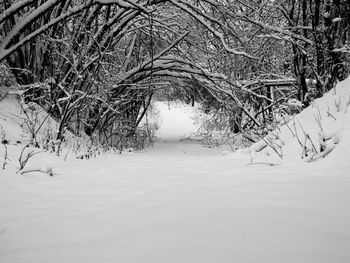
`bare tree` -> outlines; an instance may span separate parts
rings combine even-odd
[[[17,80],[25,89],[25,100],[36,102],[58,121],[57,139],[62,140],[66,129],[77,134],[83,132],[89,135],[98,134],[100,141],[114,143],[109,139],[115,136],[132,136],[148,108],[154,91],[172,84],[174,78],[184,79],[186,84],[199,99],[204,92],[224,106],[229,113],[236,110],[238,118],[244,113],[252,125],[261,126],[259,118],[272,109],[276,103],[270,83],[285,85],[294,75],[290,83],[296,82],[302,102],[308,89],[308,78],[316,79],[321,94],[345,74],[347,67],[344,63],[344,46],[349,37],[348,8],[345,1],[324,2],[299,0],[287,1],[233,1],[205,0],[201,1],[169,0],[109,0],[59,1],[55,0],[39,1],[28,0],[22,1],[5,0],[0,3],[0,61],[6,61]],[[253,115],[247,103],[257,108]],[[202,92],[193,92],[198,87]]]

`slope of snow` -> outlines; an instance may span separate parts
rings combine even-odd
[[[154,147],[141,152],[118,155],[105,155],[89,160],[64,159],[45,153],[36,156],[29,162],[32,167],[53,166],[56,173],[52,178],[42,173],[15,174],[19,146],[9,146],[10,161],[6,170],[0,170],[0,262],[88,262],[262,262],[306,262],[350,262],[350,181],[349,170],[350,122],[346,102],[350,92],[350,78],[338,86],[336,95],[330,94],[315,102],[321,107],[333,107],[331,100],[340,95],[344,100],[341,112],[332,112],[337,121],[324,116],[324,128],[328,133],[333,127],[341,140],[336,148],[325,158],[309,163],[301,159],[301,149],[287,128],[281,128],[280,136],[284,139],[283,160],[276,159],[269,149],[253,154],[242,151],[224,156],[220,151],[206,148],[194,142],[178,140],[197,129],[190,124],[188,109],[172,108],[173,112],[162,108],[163,127],[158,135],[159,140]],[[314,123],[314,111],[311,107],[297,117],[311,135],[318,132],[318,125]],[[0,163],[3,158],[3,148],[0,144]],[[260,164],[272,162],[275,166]],[[252,157],[254,165],[249,165]]]
[[[21,128],[19,127],[23,125],[22,112],[17,95],[8,95],[0,98],[0,132],[3,132],[0,135],[9,140],[15,141],[20,139],[24,137],[28,137]]]
[[[272,145],[282,156],[281,160],[270,146],[265,147],[262,151],[254,152],[260,149],[265,142],[261,141],[247,149],[240,151],[243,153],[252,155],[252,159],[256,161],[265,161],[277,163],[296,161],[295,162],[313,161],[324,162],[335,165],[334,166],[347,164],[346,159],[350,152],[349,120],[350,90],[350,78],[338,84],[337,87],[326,94],[321,98],[314,101],[311,106],[307,108],[295,117],[283,120],[282,123],[288,122],[274,131],[273,134],[277,135],[278,139],[269,141],[268,144]],[[322,138],[325,138],[325,147],[331,149],[334,145],[334,151],[331,151],[326,158],[321,158],[322,154],[320,147]],[[305,146],[308,156],[303,155],[303,146]],[[310,137],[306,139],[306,134]],[[280,150],[278,145],[282,146]]]
[[[0,139],[4,138],[14,143],[19,140],[22,143],[28,143],[31,138],[31,131],[37,134],[37,140],[43,140],[48,133],[52,131],[52,133],[57,129],[57,125],[53,119],[47,116],[47,114],[45,111],[34,106],[30,108],[26,105],[21,102],[19,95],[14,92],[14,93],[3,96],[0,99]],[[25,108],[26,114],[24,111]]]

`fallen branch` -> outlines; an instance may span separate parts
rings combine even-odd
[[[247,166],[252,165],[261,165],[274,166],[278,166],[279,164],[270,163],[260,162],[250,162],[252,163],[248,163]]]
[[[53,170],[53,168],[49,168],[45,170],[41,169],[37,169],[23,170],[22,170],[18,173],[22,175],[29,173],[35,172],[39,172],[44,173],[52,177],[54,175]]]
[[[318,159],[326,157],[328,154],[334,150],[339,142],[339,138],[338,137],[334,137],[332,142],[328,145],[327,146],[323,151],[316,155],[312,156],[305,161],[310,162],[318,160]]]
[[[328,117],[332,117],[334,120],[338,120],[328,111],[327,110]]]

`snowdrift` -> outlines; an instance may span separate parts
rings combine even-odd
[[[44,140],[46,136],[53,136],[53,135],[57,128],[57,124],[45,111],[34,105],[29,106],[25,104],[22,101],[20,97],[20,92],[10,91],[7,93],[3,93],[0,98],[0,133],[1,139],[6,139],[12,144],[20,142],[23,144],[28,143],[33,139],[31,136],[35,134],[37,140]]]
[[[28,156],[28,161],[23,172],[35,171],[34,174],[43,173],[52,175],[51,168],[59,160],[54,152],[57,147],[55,136],[58,126],[55,120],[50,117],[45,111],[35,104],[25,104],[21,99],[20,92],[13,89],[7,89],[1,88],[4,92],[0,93],[0,159],[0,174],[6,173],[13,174],[21,170],[21,163],[24,165]],[[66,135],[67,141],[73,146],[80,143],[77,138],[67,131]],[[38,145],[45,146],[44,150],[38,148]],[[64,152],[71,151],[71,147],[64,150]]]
[[[339,83],[337,86],[322,97],[313,101],[311,105],[300,113],[291,117],[280,117],[280,126],[270,134],[257,143],[246,149],[241,150],[240,153],[250,154],[253,159],[257,161],[281,162],[284,160],[300,160],[308,162],[312,162],[329,157],[332,161],[341,163],[343,158],[350,154],[350,115],[349,111],[350,99],[350,77]]]

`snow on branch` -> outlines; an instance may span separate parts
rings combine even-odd
[[[95,3],[104,4],[102,5],[111,4],[115,4],[123,8],[126,8],[139,9],[146,13],[148,13],[151,11],[149,10],[148,10],[143,6],[139,4],[135,1],[129,0],[94,0]]]
[[[259,89],[261,85],[262,86],[288,86],[297,85],[298,83],[298,81],[294,78],[281,78],[279,79],[262,79],[250,81],[242,81],[238,83],[238,85],[246,89],[248,89],[252,87],[253,86],[259,86],[259,87],[251,89],[254,90]],[[306,83],[309,84],[315,84],[316,81],[312,79],[306,79]]]
[[[75,14],[80,12],[89,7],[86,5],[81,5],[74,8],[52,20],[48,23],[42,26],[35,31],[29,34],[18,42],[18,43],[14,45],[9,48],[8,47],[15,37],[19,35],[21,32],[31,21],[39,16],[44,13],[47,9],[40,8],[41,12],[36,12],[37,15],[33,17],[34,11],[29,15],[10,32],[3,41],[0,46],[0,61],[4,60],[8,56],[12,53],[17,49],[25,44],[37,36],[41,34],[59,22]]]
[[[17,24],[12,29],[7,35],[2,42],[0,46],[0,51],[6,49],[14,39],[20,35],[22,31],[26,29],[33,21],[43,15],[51,8],[60,3],[60,1],[58,0],[51,0],[44,3],[27,15]]]
[[[21,0],[23,1],[18,1],[12,4],[11,5],[8,9],[4,10],[0,17],[0,23],[1,23],[16,13],[20,10],[29,5],[33,2],[35,1],[33,0]]]
[[[204,16],[203,14],[199,14],[193,10],[192,10],[187,6],[181,3],[179,3],[175,0],[170,0],[170,2],[193,17],[194,18],[206,28],[215,36],[219,39],[225,50],[230,53],[236,55],[244,56],[248,58],[256,59],[257,58],[243,51],[239,51],[230,47],[229,46],[225,41],[223,33],[219,32],[208,23],[205,21]]]
[[[90,0],[85,3],[72,8],[54,19],[45,24],[44,24],[26,36],[16,43],[15,41],[17,37],[21,35],[24,30],[26,30],[31,23],[45,14],[49,13],[52,8],[61,3],[61,1],[55,0],[49,0],[31,11],[27,12],[20,22],[16,24],[0,43],[0,61],[2,61],[17,49],[44,32],[61,21],[80,12],[85,9],[89,8],[91,5],[98,4],[106,5],[115,4],[126,9],[136,9],[147,13],[151,12],[142,5],[130,0]],[[19,1],[5,11],[0,18],[0,23],[2,22],[11,15],[17,12],[22,8],[34,1],[26,1]],[[119,17],[117,17],[112,21],[118,21]],[[113,33],[118,30],[118,28],[113,32]]]
[[[163,50],[157,54],[152,57],[154,58],[150,58],[143,63],[138,66],[138,67],[131,70],[125,73],[124,79],[130,79],[132,76],[141,71],[144,71],[148,66],[152,65],[152,61],[154,62],[166,53],[170,51],[173,48],[183,39],[188,35],[188,32],[187,32],[183,34],[178,38],[170,45]]]
[[[261,27],[262,28],[279,33],[283,35],[291,37],[293,39],[299,40],[309,44],[313,46],[314,42],[300,35],[294,33],[288,30],[281,28],[269,25],[266,24],[257,20],[255,20],[245,15],[241,17],[245,19],[248,21]],[[287,38],[286,40],[288,40]]]

